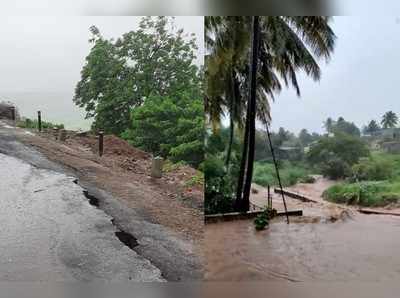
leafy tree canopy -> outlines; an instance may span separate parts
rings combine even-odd
[[[351,166],[358,162],[361,157],[365,157],[369,155],[369,150],[366,144],[359,138],[343,133],[338,133],[333,137],[324,137],[311,147],[307,155],[307,160],[312,164],[320,167],[324,175],[335,179],[350,175]]]
[[[181,93],[171,97],[153,95],[145,100],[143,105],[133,110],[131,117],[132,121],[131,128],[128,129],[121,135],[134,145],[144,150],[170,159],[175,162],[180,161],[184,161],[193,166],[197,167],[204,160],[204,114],[203,101],[201,97],[193,98],[189,93]]]
[[[383,128],[387,129],[388,128],[392,128],[396,127],[396,126],[398,122],[398,116],[392,111],[388,111],[383,115],[381,123],[383,127]]]
[[[364,134],[368,134],[372,135],[379,131],[381,129],[379,125],[375,120],[372,120],[364,127],[363,132]]]
[[[119,134],[131,125],[130,117],[131,110],[144,104],[147,99],[153,96],[165,96],[172,97],[183,90],[194,98],[200,96],[201,90],[201,79],[198,68],[194,63],[196,46],[194,37],[185,35],[182,29],[174,29],[172,18],[164,17],[144,17],[140,23],[139,29],[125,34],[116,40],[109,40],[104,38],[97,27],[91,27],[92,38],[90,40],[92,47],[81,73],[81,78],[76,87],[74,99],[75,104],[86,109],[86,118],[94,117],[93,129],[103,129],[109,133]]]
[[[332,133],[337,134],[343,133],[348,134],[354,136],[358,136],[358,138],[361,134],[360,130],[353,122],[349,122],[344,119],[343,117],[339,117],[336,122],[331,118],[329,118],[324,122],[324,126],[328,133]]]

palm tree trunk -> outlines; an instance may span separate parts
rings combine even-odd
[[[243,211],[248,211],[250,208],[250,195],[253,172],[254,161],[255,151],[255,136],[256,128],[255,124],[256,120],[256,104],[257,82],[258,53],[259,52],[260,38],[259,17],[255,16],[253,20],[253,27],[252,50],[251,70],[250,79],[250,88],[249,92],[250,100],[250,105],[249,138],[249,145],[247,163],[247,167],[246,176],[243,193],[243,206],[242,204]]]
[[[248,104],[246,117],[246,121],[245,125],[243,146],[242,155],[239,173],[238,178],[237,189],[236,193],[235,210],[237,211],[241,211],[242,209],[242,205],[243,199],[242,201],[243,188],[245,177],[245,173],[247,166],[247,161],[249,145],[249,134],[250,116],[249,118],[250,112],[250,105]]]
[[[231,89],[230,110],[229,112],[230,116],[230,130],[229,141],[227,150],[227,154],[226,158],[225,165],[227,172],[229,172],[229,167],[231,158],[232,150],[234,135],[234,114],[235,104],[237,103],[237,99],[235,87],[234,74],[234,73],[232,68],[229,75],[231,83],[230,87]]]
[[[255,121],[256,99],[256,79],[258,59],[259,37],[259,16],[254,16],[253,19],[252,55],[251,60],[251,67],[249,91],[249,99],[247,109],[244,139],[242,157],[237,186],[236,203],[236,208],[238,211],[245,212],[249,210],[249,198],[253,169],[254,156],[255,136]],[[250,188],[248,182],[250,179]]]

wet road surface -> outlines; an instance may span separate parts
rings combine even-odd
[[[119,241],[115,234],[119,230],[111,223],[111,218],[102,211],[90,205],[81,187],[73,183],[72,178],[65,175],[48,170],[36,168],[16,158],[0,154],[0,281],[91,281],[100,280],[121,281],[125,280],[142,281],[157,281],[162,280],[160,271],[147,260],[142,257]]]

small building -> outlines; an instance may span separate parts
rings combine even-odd
[[[386,129],[382,129],[375,135],[380,136],[385,139],[389,139],[400,140],[400,128],[388,128]]]
[[[395,154],[400,154],[400,141],[394,141],[390,142],[385,142],[381,144],[381,149],[388,153]]]

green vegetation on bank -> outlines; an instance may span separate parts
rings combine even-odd
[[[21,128],[37,129],[38,127],[38,120],[35,119],[33,120],[29,118],[25,118],[25,119],[18,121],[16,125]],[[41,122],[43,130],[44,129],[49,129],[53,128],[64,129],[64,124],[57,124],[49,122],[43,121]]]
[[[397,203],[400,199],[400,180],[396,182],[386,181],[366,181],[358,183],[341,183],[331,187],[324,192],[323,197],[329,201],[339,203],[372,207],[378,207],[387,205],[391,203]]]
[[[348,178],[346,182],[340,183],[331,187],[325,191],[323,195],[327,200],[338,203],[352,204],[364,206],[375,207],[384,206],[393,203],[400,203],[400,154],[389,154],[381,152],[373,152],[369,158],[361,160],[352,167],[352,175]]]
[[[283,186],[290,186],[295,184],[299,182],[303,182],[307,183],[310,179],[309,176],[313,173],[304,163],[298,162],[283,161],[279,168],[279,172],[281,180]],[[256,162],[254,169],[253,182],[260,185],[265,186],[278,186],[278,181],[275,168],[272,163]]]

